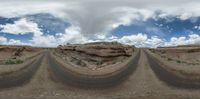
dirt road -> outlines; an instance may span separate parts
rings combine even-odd
[[[48,53],[44,52],[45,56],[43,57],[42,62],[38,69],[34,75],[31,79],[30,82],[21,86],[13,87],[12,88],[0,89],[0,99],[199,99],[200,97],[199,92],[200,94],[200,89],[194,89],[180,88],[166,84],[167,83],[159,79],[158,78],[152,69],[149,63],[149,61],[146,54],[143,49],[142,51],[141,49],[138,65],[135,72],[127,79],[121,83],[116,86],[107,88],[81,88],[64,84],[59,80],[57,80],[55,75],[53,75],[52,71],[51,71],[49,62]]]

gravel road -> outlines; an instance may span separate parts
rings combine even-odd
[[[7,88],[0,89],[0,99],[199,99],[200,97],[200,89],[193,89],[181,88],[167,84],[166,83],[165,81],[161,80],[157,77],[157,75],[152,69],[148,59],[152,57],[151,56],[147,57],[147,56],[143,49],[141,49],[140,53],[140,57],[137,65],[138,65],[135,71],[124,81],[116,86],[105,88],[83,88],[72,86],[65,84],[58,79],[57,78],[52,71],[49,62],[48,52],[44,52],[44,56],[38,69],[29,82],[23,85],[15,87]]]

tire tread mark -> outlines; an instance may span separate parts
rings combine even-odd
[[[8,75],[5,75],[5,77],[0,78],[0,88],[8,88],[17,86],[22,85],[29,82],[32,77],[35,73],[39,67],[41,63],[44,56],[44,55],[40,56],[37,56],[41,58],[37,59],[34,59],[31,63],[24,66],[25,67],[21,69]],[[28,66],[29,65],[31,66]]]

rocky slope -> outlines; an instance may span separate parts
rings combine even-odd
[[[134,51],[134,47],[126,45],[121,44],[116,42],[95,42],[97,43],[80,44],[60,46],[58,48],[56,51],[65,59],[70,62],[78,66],[86,67],[94,69],[117,63],[122,62],[128,58],[132,55]]]

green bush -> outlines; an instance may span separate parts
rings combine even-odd
[[[178,63],[181,63],[181,61],[179,60],[175,61]]]
[[[19,60],[12,60],[10,59],[6,61],[5,64],[18,64],[23,63],[23,61],[18,59]]]
[[[168,58],[168,61],[172,61],[172,59],[170,58]]]
[[[95,64],[98,65],[102,65],[104,63],[101,61],[99,61]]]
[[[16,63],[12,60],[8,60],[4,63],[7,64],[14,64]]]
[[[154,50],[152,49],[150,49],[148,50],[154,53]]]
[[[19,64],[24,62],[21,60],[16,60],[16,64]]]
[[[167,52],[165,51],[161,51],[162,54],[165,54]]]
[[[166,56],[161,56],[162,58],[166,58]]]

